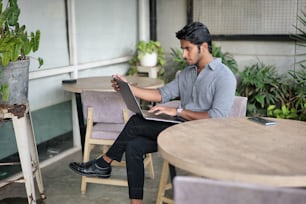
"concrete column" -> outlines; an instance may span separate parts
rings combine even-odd
[[[138,14],[139,34],[139,40],[149,41],[150,39],[150,27],[149,10],[149,0],[138,0]]]

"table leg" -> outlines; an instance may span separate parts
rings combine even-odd
[[[82,150],[82,154],[84,151],[85,135],[86,129],[84,121],[83,110],[82,104],[81,95],[80,93],[75,93],[77,109],[77,113],[78,117],[79,127],[81,142]]]
[[[73,94],[72,101],[72,120],[73,136],[73,146],[76,147],[81,147],[81,141],[80,132],[79,123],[77,105],[75,94]]]
[[[29,145],[33,166],[35,172],[35,176],[39,191],[41,199],[42,200],[46,199],[44,188],[42,180],[41,171],[39,163],[39,160],[37,148],[36,144],[34,131],[30,114],[28,114],[27,117],[28,117],[27,124],[28,129],[27,127],[29,141]]]
[[[164,160],[163,162],[159,185],[157,199],[156,204],[169,203],[174,203],[173,199],[169,198],[165,196],[167,190],[172,190],[172,192],[174,187],[173,182],[173,180],[176,175],[176,171],[174,166],[169,163],[168,161]],[[169,173],[170,175],[170,181],[172,182],[169,182]]]
[[[27,129],[28,128],[26,120],[26,116],[23,117],[18,119],[15,115],[12,119],[13,123],[14,129],[19,156],[20,158],[22,171],[25,182],[26,191],[29,204],[36,204],[36,198],[35,193],[34,180],[32,172],[32,168],[31,155],[29,148],[29,137]]]
[[[156,204],[170,203],[174,203],[172,199],[165,196],[167,190],[173,189],[172,188],[172,179],[170,183],[169,180],[169,175],[170,171],[169,169],[169,165],[168,161],[164,160],[163,163],[161,173],[160,180],[157,197]]]
[[[176,175],[176,170],[174,166],[169,163],[170,178],[171,180],[172,185],[173,185],[173,181]]]

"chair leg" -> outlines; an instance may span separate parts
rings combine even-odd
[[[84,163],[89,161],[90,157],[90,153],[92,150],[94,146],[94,145],[89,144],[85,143],[84,151],[83,160]],[[81,183],[81,193],[84,194],[86,193],[87,183],[86,177],[84,176],[82,176]]]
[[[103,155],[106,154],[107,150],[108,152],[109,147],[107,145],[103,145],[102,148]]]
[[[148,154],[146,154],[146,159],[145,157],[144,165],[145,169],[148,169],[149,173],[151,179],[154,179],[155,177],[154,169],[153,164],[152,154],[150,153]]]
[[[165,160],[164,159],[163,164],[161,174],[159,187],[156,204],[163,204],[164,202],[169,203],[173,203],[175,202],[171,199],[166,197],[165,196],[166,191],[172,189],[172,186],[171,181],[169,184],[169,163]]]
[[[87,186],[86,177],[84,176],[82,176],[81,181],[81,193],[84,194],[86,193]]]

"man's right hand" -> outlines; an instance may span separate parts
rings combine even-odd
[[[115,78],[123,81],[127,82],[127,79],[124,77],[118,74],[116,74],[111,77],[114,79],[111,80],[112,86],[113,87],[115,91],[119,91],[120,89],[120,88],[116,80],[114,80]]]

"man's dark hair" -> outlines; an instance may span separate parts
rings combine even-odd
[[[203,24],[199,22],[193,22],[189,24],[188,24],[182,28],[182,29],[177,32],[176,33],[176,37],[180,40],[185,40],[189,41],[193,44],[200,46],[202,43],[207,42],[208,46],[209,52],[212,53],[212,45],[210,33],[207,27]]]

